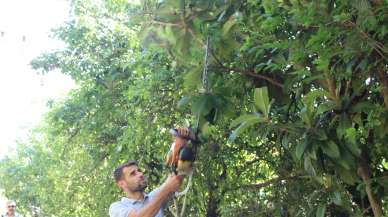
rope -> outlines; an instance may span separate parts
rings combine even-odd
[[[182,196],[183,195],[187,194],[187,193],[189,190],[192,184],[192,180],[193,172],[192,170],[189,174],[189,178],[188,183],[185,188],[182,192],[175,192],[175,196],[178,197]]]
[[[209,48],[209,35],[206,40],[205,50],[204,67],[202,77],[203,88],[205,92],[205,93],[209,92],[209,88],[208,75],[208,66]]]
[[[184,196],[181,212],[179,214],[179,209],[176,198],[175,200],[174,198],[175,209],[176,208],[174,215],[174,216],[179,217],[183,217],[185,212],[187,194],[192,184],[193,171],[192,171],[188,174],[183,174],[189,176],[189,179],[187,184],[185,188],[182,192],[175,192],[175,197],[178,198],[182,196]],[[204,48],[205,49],[204,66],[203,72],[202,75],[202,82],[204,93],[208,93],[209,92],[208,71],[209,48],[210,41],[208,35],[206,39],[206,44]],[[196,120],[195,129],[197,132],[194,134],[197,134],[198,130],[199,126],[200,114],[197,114]],[[196,145],[198,144],[194,144],[195,148],[195,154],[196,152]]]

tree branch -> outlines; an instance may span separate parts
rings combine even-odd
[[[379,78],[381,83],[382,89],[382,93],[386,109],[387,107],[388,109],[388,76],[384,69],[377,69]]]
[[[388,57],[383,53],[388,54],[388,49],[386,48],[385,48],[384,44],[378,41],[373,38],[367,33],[365,32],[357,26],[354,22],[350,21],[346,21],[348,22],[343,23],[346,27],[355,28],[360,32],[362,38],[363,37],[365,39],[369,46],[371,46],[383,59],[388,60]]]
[[[247,76],[258,78],[262,80],[265,80],[278,87],[283,88],[283,84],[267,76],[258,74],[256,73],[241,69],[237,68],[231,68],[224,66],[220,60],[216,56],[211,48],[209,48],[211,56],[212,56],[219,66],[220,66],[224,69],[225,69],[229,72],[235,71],[236,72],[243,74]],[[187,28],[187,30],[191,35],[201,46],[205,46],[205,43],[197,37],[196,36],[192,30],[191,28]]]
[[[304,177],[301,176],[291,176],[287,177],[280,177],[274,178],[264,182],[260,183],[256,183],[243,185],[239,186],[232,190],[246,189],[248,188],[258,189],[269,186],[275,184],[277,184],[283,181],[290,180],[294,180],[299,179]]]
[[[224,69],[228,70],[229,72],[233,71],[238,72],[240,73],[248,76],[257,78],[268,81],[269,82],[275,86],[282,88],[283,88],[283,84],[267,76],[254,73],[255,72],[252,72],[237,68],[231,68],[224,66],[211,49],[210,52],[210,53],[217,63],[220,66]]]
[[[382,209],[379,202],[375,196],[373,191],[372,188],[370,181],[372,174],[370,167],[367,162],[367,157],[365,152],[363,151],[361,154],[357,171],[358,174],[366,184],[365,187],[365,191],[367,195],[369,203],[372,209],[373,213],[375,217],[381,217],[382,215]]]
[[[151,25],[154,24],[164,26],[170,26],[181,27],[182,25],[178,23],[171,23],[165,22],[154,20],[153,19],[150,23]]]

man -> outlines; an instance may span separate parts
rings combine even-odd
[[[16,211],[16,203],[14,201],[8,200],[6,204],[6,208],[7,212],[3,215],[1,216],[4,217],[23,217],[18,213]]]
[[[163,217],[163,209],[166,202],[174,192],[178,191],[183,179],[183,176],[170,175],[162,185],[148,194],[145,194],[144,191],[147,186],[147,182],[144,178],[143,173],[139,168],[136,161],[128,161],[127,163],[123,164],[116,168],[113,174],[117,185],[123,190],[126,196],[119,201],[115,202],[110,205],[109,212],[109,217]],[[180,135],[186,136],[190,135],[188,129],[184,128],[178,128]]]

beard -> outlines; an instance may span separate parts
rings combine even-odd
[[[147,187],[148,185],[146,181],[144,180],[141,181],[135,186],[130,190],[133,192],[144,192],[144,191]]]

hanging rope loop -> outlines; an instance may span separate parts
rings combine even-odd
[[[182,192],[177,192],[176,191],[174,200],[175,208],[175,212],[172,211],[172,214],[176,217],[183,217],[185,212],[186,206],[186,202],[187,194],[189,190],[192,185],[193,170],[191,170],[189,174],[185,174],[187,175],[189,179],[185,188]],[[205,52],[204,59],[204,66],[202,74],[202,88],[200,92],[204,93],[208,93],[210,92],[208,76],[209,53],[210,47],[210,39],[208,35],[206,38],[206,43],[204,47]],[[195,126],[195,130],[194,134],[197,139],[198,130],[199,126],[200,114],[197,114]],[[183,195],[183,203],[180,212],[179,211],[178,202],[178,198],[181,198]],[[192,140],[193,144],[194,153],[197,154],[197,149],[198,141],[194,142]]]
[[[209,44],[210,42],[209,37],[208,35],[206,39],[205,52],[204,63],[204,67],[202,75],[202,82],[203,88],[205,93],[208,93],[209,91],[208,72],[208,68],[209,50]]]

